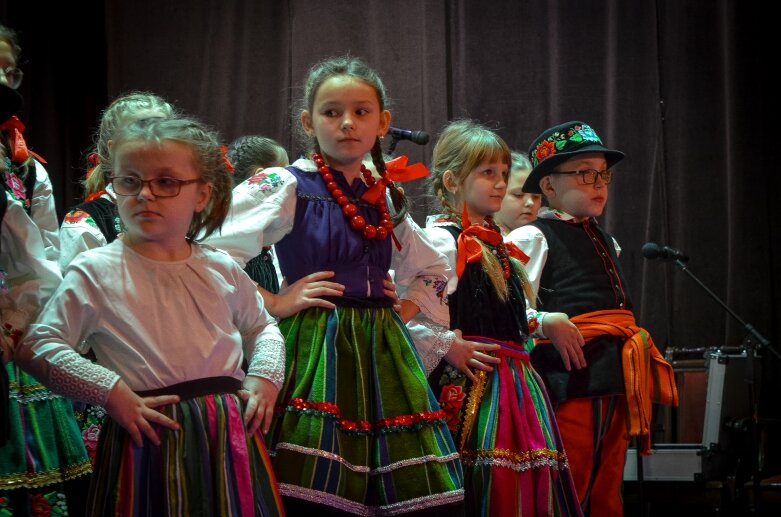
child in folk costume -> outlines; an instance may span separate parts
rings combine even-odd
[[[434,321],[413,320],[411,327],[414,336],[420,335],[419,326],[427,326],[429,342],[433,333],[450,346],[444,360],[434,370],[429,379],[446,411],[464,464],[467,511],[473,515],[579,515],[580,511],[565,453],[546,391],[529,362],[529,353],[533,346],[532,332],[575,336],[577,332],[562,314],[541,314],[532,309],[526,310],[524,292],[528,285],[521,261],[525,258],[514,246],[505,246],[493,216],[500,208],[507,189],[507,178],[511,164],[510,151],[504,141],[492,131],[471,121],[456,121],[446,127],[437,141],[432,158],[431,187],[446,213],[429,217],[426,232],[439,249],[447,255],[456,272],[448,287],[448,302]]]
[[[79,508],[69,488],[91,470],[70,401],[49,391],[37,379],[20,369],[14,358],[21,337],[61,281],[57,260],[59,244],[51,183],[40,158],[27,147],[23,135],[24,125],[14,114],[23,102],[16,89],[21,81],[21,71],[16,68],[20,52],[14,32],[0,24],[0,178],[3,184],[0,201],[0,349],[2,360],[0,375],[4,389],[0,389],[4,410],[0,416],[0,515],[29,515],[35,512],[74,512]]]
[[[291,514],[309,507],[323,513],[390,514],[417,512],[449,514],[461,507],[463,496],[461,465],[441,410],[428,385],[421,361],[382,284],[390,267],[395,268],[396,280],[433,305],[437,302],[434,280],[444,280],[447,270],[445,258],[435,251],[404,211],[402,194],[386,178],[380,140],[391,124],[384,87],[378,75],[359,59],[347,57],[327,60],[311,68],[305,88],[300,122],[315,152],[285,169],[271,168],[254,175],[234,190],[234,203],[225,229],[210,240],[243,262],[257,255],[262,246],[274,244],[283,274],[291,283],[314,272],[331,271],[344,291],[322,286],[320,305],[303,310],[281,321],[280,328],[285,336],[288,359],[285,384],[280,393],[278,411],[268,439],[286,508]],[[382,179],[375,178],[361,162],[369,152]],[[421,308],[405,300],[402,314],[413,314]],[[386,200],[386,189],[396,201]]]
[[[671,366],[664,361],[647,331],[636,325],[624,278],[618,260],[619,248],[614,239],[599,226],[595,218],[601,215],[607,202],[614,165],[625,157],[622,152],[605,147],[596,132],[585,122],[571,121],[546,129],[530,144],[529,155],[534,168],[523,186],[524,191],[544,194],[549,206],[541,209],[537,220],[510,233],[506,239],[522,248],[530,258],[527,269],[542,309],[566,312],[587,341],[582,349],[562,344],[553,336],[551,340],[563,354],[556,353],[546,340],[534,350],[532,362],[543,377],[556,407],[556,413],[583,511],[591,515],[621,515],[623,511],[621,495],[624,463],[629,437],[639,436],[639,453],[650,454],[650,422],[653,402],[677,405],[677,393]]]
[[[135,121],[151,118],[161,118],[173,116],[174,112],[173,106],[157,95],[146,92],[129,92],[115,99],[102,113],[100,123],[94,137],[95,141],[94,148],[88,156],[89,167],[84,180],[84,192],[85,200],[68,211],[64,218],[60,229],[61,251],[59,258],[60,267],[63,272],[74,258],[81,252],[108,244],[114,241],[121,230],[121,224],[116,206],[116,198],[106,174],[109,151],[114,134],[118,129]]]
[[[62,283],[35,324],[31,326],[17,354],[21,363],[55,390],[77,400],[104,406],[111,417],[101,432],[88,506],[91,515],[279,515],[282,509],[260,430],[267,431],[284,371],[284,343],[274,320],[264,308],[254,284],[228,255],[194,241],[220,228],[230,205],[231,182],[215,135],[200,123],[186,118],[155,119],[136,122],[115,133],[107,166],[119,213],[126,230],[121,238],[108,245],[82,253],[70,264]],[[79,355],[87,346],[95,352],[97,364]],[[246,376],[241,368],[245,356],[249,364]]]
[[[531,170],[531,165],[525,154],[512,150],[512,164],[507,182],[507,190],[500,209],[494,216],[495,221],[504,235],[517,228],[535,220],[541,205],[542,195],[537,193],[525,193],[522,188]]]

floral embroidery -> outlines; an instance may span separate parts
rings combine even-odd
[[[99,436],[101,430],[101,426],[93,424],[82,431],[82,436],[92,465],[94,466]]]
[[[249,185],[258,185],[258,188],[262,191],[270,191],[274,190],[283,184],[284,182],[281,176],[275,172],[268,173],[264,171],[262,171],[252,176],[247,180]]]
[[[577,145],[586,142],[592,142],[602,144],[601,140],[593,129],[588,124],[577,124],[565,130],[554,132],[544,140],[538,143],[531,157],[533,166],[536,167],[539,163],[561,151],[565,151],[570,146]]]
[[[459,417],[460,411],[464,404],[465,394],[461,386],[452,384],[444,385],[441,391],[439,401],[442,408],[446,415],[448,428],[453,432],[457,429],[459,422]]]
[[[5,336],[10,338],[13,346],[16,346],[19,342],[23,334],[20,329],[15,329],[8,323],[3,324],[3,332]]]
[[[75,224],[81,221],[86,220],[89,225],[97,227],[93,219],[92,221],[90,214],[83,210],[78,209],[70,212],[64,217],[64,222],[71,224]]]
[[[444,279],[438,278],[433,280],[428,278],[424,278],[423,281],[425,286],[431,286],[434,290],[438,299],[440,300],[440,304],[445,303],[447,283]]]
[[[6,497],[0,496],[0,517],[12,517],[13,513],[10,507],[9,499]]]
[[[67,503],[64,494],[59,492],[53,492],[46,494],[36,493],[31,496],[31,515],[35,517],[64,516],[68,515]]]
[[[25,186],[21,179],[14,173],[9,170],[5,172],[5,180],[6,184],[16,199],[22,201],[27,209],[30,207],[30,200],[26,198],[26,191]]]

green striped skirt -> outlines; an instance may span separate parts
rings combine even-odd
[[[457,503],[463,499],[463,480],[460,462],[442,411],[427,382],[421,361],[401,320],[391,308],[379,307],[360,308],[339,306],[334,310],[311,308],[283,321],[280,327],[286,338],[286,381],[279,395],[277,412],[268,438],[281,495],[324,505],[359,515],[392,515]]]
[[[0,490],[41,487],[65,481],[91,472],[91,467],[79,428],[74,417],[73,408],[70,401],[52,393],[33,377],[9,361],[5,366],[9,379],[9,420],[10,436],[5,445],[0,448]]]

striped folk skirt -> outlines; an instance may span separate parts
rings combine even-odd
[[[29,374],[10,362],[4,366],[9,379],[9,416],[7,424],[10,432],[8,440],[0,449],[0,515],[25,514],[30,507],[42,512],[68,511],[68,508],[62,483],[90,473],[92,469],[70,401],[52,393]]]
[[[520,344],[493,340],[485,337],[465,336],[467,340],[502,345],[501,349],[491,354],[503,359],[491,372],[476,371],[477,383],[469,384],[461,373],[449,366],[440,365],[432,375],[431,380],[449,417],[450,428],[454,431],[464,467],[467,514],[485,516],[517,516],[582,515],[567,458],[548,396],[541,379],[530,364],[528,351]]]
[[[415,511],[440,509],[447,504],[459,506],[463,498],[461,465],[442,412],[427,382],[421,361],[402,322],[390,307],[338,307],[333,310],[311,308],[283,321],[279,326],[286,338],[286,382],[280,393],[277,412],[268,439],[281,494],[296,501],[320,504],[339,511],[360,515],[393,515]]]
[[[217,393],[184,398],[178,403],[155,408],[179,424],[181,428],[176,431],[153,424],[161,442],[157,447],[145,438],[143,447],[136,447],[127,432],[113,420],[107,419],[101,431],[92,482],[88,499],[88,515],[159,516],[277,516],[283,513],[268,455],[260,431],[249,436],[244,423],[242,403],[234,393]]]

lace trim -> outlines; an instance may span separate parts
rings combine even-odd
[[[57,354],[50,360],[51,368],[49,376],[49,382],[50,388],[65,397],[95,405],[104,406],[111,390],[118,379],[119,375],[106,368],[85,359],[73,350],[69,350]]]
[[[432,335],[431,339],[432,343],[430,346],[417,347],[420,356],[425,368],[427,376],[430,375],[450,349],[456,337],[453,331],[427,318],[415,319],[414,323],[422,326],[430,331]]]
[[[364,516],[391,516],[432,507],[450,504],[464,500],[464,489],[459,489],[442,493],[424,496],[383,506],[370,506],[328,493],[285,483],[279,483],[279,491],[281,495],[294,497],[311,502],[327,505],[352,514]]]
[[[85,462],[75,465],[53,469],[47,472],[11,474],[4,476],[0,476],[0,485],[4,490],[8,490],[22,488],[38,488],[65,481],[92,473],[92,468],[90,463],[87,459]]]
[[[360,466],[352,464],[341,456],[337,454],[319,449],[306,447],[281,441],[277,446],[277,450],[281,449],[295,452],[300,454],[319,457],[340,463],[353,472],[363,473],[371,475],[378,475],[388,473],[398,469],[414,465],[419,465],[432,462],[441,463],[446,463],[457,460],[459,457],[458,453],[453,453],[445,456],[429,455],[402,460],[374,469],[367,466]]]
[[[255,348],[247,373],[247,375],[262,377],[269,380],[280,390],[284,382],[285,368],[285,346],[284,342],[276,339],[262,339]]]

